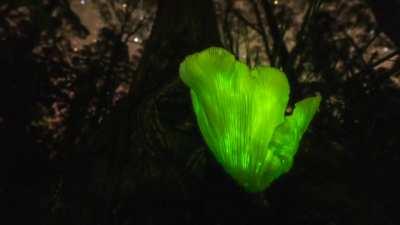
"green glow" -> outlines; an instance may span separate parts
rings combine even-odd
[[[291,116],[284,116],[289,96],[289,85],[285,74],[279,70],[271,67],[260,66],[251,70],[244,64],[235,60],[234,56],[224,49],[213,47],[189,56],[180,64],[180,76],[184,83],[190,87],[194,111],[203,137],[217,160],[234,179],[248,191],[253,192],[262,191],[271,184],[271,182],[290,169],[302,136],[317,110],[320,103],[320,96],[307,98],[295,104],[295,108]]]

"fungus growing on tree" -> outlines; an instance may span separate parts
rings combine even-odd
[[[321,100],[320,96],[310,97],[296,103],[292,115],[284,116],[289,97],[289,85],[285,74],[279,70],[271,67],[261,66],[250,69],[244,64],[236,60],[232,54],[221,48],[212,47],[189,56],[180,64],[180,77],[190,89],[193,106],[199,127],[206,142],[216,159],[223,167],[246,191],[253,192],[263,191],[277,178],[288,171],[291,167],[302,136],[316,112]]]

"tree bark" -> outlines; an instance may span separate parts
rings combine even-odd
[[[124,224],[128,223],[141,224],[151,224],[170,219],[174,221],[173,215],[180,215],[180,213],[168,213],[160,208],[166,201],[184,197],[183,187],[180,183],[183,179],[184,169],[190,155],[200,142],[200,135],[193,135],[194,123],[188,89],[179,80],[179,65],[185,56],[211,46],[221,46],[220,42],[212,0],[159,0],[157,13],[151,34],[147,42],[137,73],[132,82],[129,95],[113,114],[111,114],[103,126],[95,135],[89,146],[80,146],[79,156],[70,160],[73,167],[65,181],[67,205],[68,224]]]
[[[179,64],[183,59],[187,55],[211,46],[220,46],[220,41],[212,1],[178,0],[169,1],[165,0],[158,0],[158,11],[151,35],[146,45],[145,52],[140,63],[137,76],[132,83],[131,94],[134,98],[138,99],[158,92],[162,87],[178,77],[178,72]]]

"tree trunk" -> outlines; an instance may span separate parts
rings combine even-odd
[[[178,70],[179,64],[183,59],[187,55],[211,46],[220,45],[215,15],[213,8],[212,1],[178,0],[169,1],[165,0],[159,0],[158,11],[151,35],[146,45],[146,48],[139,69],[138,75],[133,81],[131,94],[137,99],[150,94],[156,94],[162,86],[167,84],[178,77]]]
[[[94,137],[92,143],[84,147],[80,146],[76,156],[70,159],[70,168],[65,179],[65,197],[66,201],[65,223],[76,224],[150,224],[176,220],[173,216],[180,216],[183,212],[171,212],[172,208],[164,209],[166,202],[184,198],[186,187],[182,183],[185,178],[187,162],[193,151],[201,145],[201,139],[195,129],[188,89],[180,82],[178,71],[180,62],[188,55],[207,47],[220,45],[214,9],[212,0],[159,0],[157,13],[151,35],[147,41],[137,74],[132,83],[130,94],[113,114],[108,119]],[[192,179],[188,179],[190,184],[194,185]]]

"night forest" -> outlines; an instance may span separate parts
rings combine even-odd
[[[400,0],[92,0],[0,0],[0,224],[83,225],[183,224],[200,225],[248,224],[289,225],[392,225],[399,224],[400,120]],[[318,112],[303,137],[291,169],[262,192],[249,193],[234,181],[215,158],[204,140],[196,121],[189,89],[179,77],[179,65],[187,56],[212,46],[224,48],[249,66],[268,65],[278,68],[286,74],[291,90],[287,112],[301,99],[318,94],[322,98]]]

